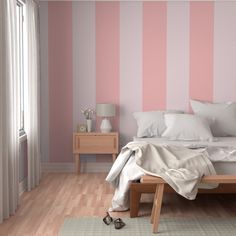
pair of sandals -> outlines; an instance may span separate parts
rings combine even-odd
[[[103,218],[103,222],[107,225],[110,225],[113,221],[114,223],[115,229],[120,229],[124,227],[125,225],[125,223],[121,220],[123,219],[119,218],[113,220],[113,219],[109,214],[107,211],[107,215]]]

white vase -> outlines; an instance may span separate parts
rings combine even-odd
[[[87,119],[86,122],[87,128],[87,132],[91,132],[92,130],[92,120],[91,119]]]

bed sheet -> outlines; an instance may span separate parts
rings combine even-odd
[[[231,174],[235,175],[236,173],[236,137],[218,137],[217,136],[216,141],[212,142],[202,141],[174,141],[168,140],[165,138],[141,138],[133,137],[134,141],[143,141],[148,142],[153,144],[157,144],[178,145],[176,146],[182,145],[186,147],[194,147],[192,148],[199,147],[205,147],[209,155],[209,157],[212,162],[214,167],[215,167],[217,174]]]
[[[207,141],[177,141],[169,140],[166,138],[155,138],[157,137],[151,138],[139,138],[135,137],[134,136],[133,141],[145,141],[154,144],[158,144],[162,143],[176,145],[182,145],[188,147],[208,146],[227,147],[235,147],[236,149],[236,137],[217,137],[216,136],[215,141],[211,142]]]

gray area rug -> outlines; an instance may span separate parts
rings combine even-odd
[[[82,218],[67,218],[61,228],[58,236],[111,236],[109,235],[116,236],[120,235],[125,236],[147,236],[151,235],[174,236],[236,236],[236,218],[223,218],[203,217],[195,218],[197,217],[187,218],[174,217],[170,218],[161,218],[159,226],[159,234],[152,234],[152,226],[150,223],[150,217],[130,218],[126,218],[122,219],[127,225],[123,228],[117,231],[112,224],[108,226],[103,223],[102,218],[92,217],[84,217]]]

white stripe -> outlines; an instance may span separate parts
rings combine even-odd
[[[135,111],[141,111],[142,107],[142,2],[120,2],[120,122],[121,144],[122,145],[131,140],[136,133],[137,128],[132,113]]]
[[[41,134],[41,149],[42,161],[49,161],[49,149],[50,145],[49,140],[49,91],[48,70],[48,3],[46,2],[42,2],[41,1],[39,10],[40,18],[40,62],[41,70],[40,68],[41,76],[41,85],[40,83],[41,89],[41,112],[40,116]]]
[[[178,109],[188,111],[189,107],[189,2],[168,2],[167,9],[167,109]]]
[[[85,123],[85,119],[81,113],[81,109],[90,108],[95,108],[96,102],[96,93],[95,52],[95,2],[73,2],[73,126],[75,131],[78,124]]]
[[[236,86],[236,29],[235,25],[236,19],[236,2],[215,2],[215,13],[214,36],[214,97],[214,101],[218,102],[229,101],[236,101],[236,94],[235,90]]]

